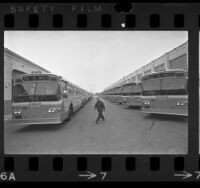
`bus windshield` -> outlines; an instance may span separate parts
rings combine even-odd
[[[132,85],[128,85],[123,87],[123,92],[126,93],[130,93],[132,90]]]
[[[155,79],[147,80],[143,81],[143,95],[183,95],[187,94],[187,79],[185,78],[163,78],[161,79]]]
[[[187,94],[187,90],[186,86],[187,84],[187,80],[184,78],[167,78],[162,80],[162,94],[168,95],[173,94]]]
[[[122,87],[118,87],[120,88],[115,88],[115,94],[121,94],[122,92]]]
[[[125,86],[123,92],[124,90],[124,95],[140,95],[141,93],[141,85],[137,84],[136,85],[132,84],[133,85],[129,85]]]
[[[145,80],[143,83],[143,90],[142,94],[145,95],[158,95],[160,93],[161,85],[161,80],[159,79],[152,79],[150,80]]]
[[[60,87],[58,83],[56,82],[31,82],[33,83],[28,83],[16,84],[14,87],[14,102],[24,102],[41,101],[56,101],[60,100],[61,96]]]
[[[132,88],[133,91],[132,92],[137,94],[141,94],[141,84],[136,84],[138,85],[133,85],[133,90]]]

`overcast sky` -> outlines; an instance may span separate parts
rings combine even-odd
[[[100,92],[113,83],[144,65],[159,57],[165,53],[180,45],[188,40],[188,36],[187,32],[181,31],[5,31],[5,41],[4,46],[27,59],[39,65],[53,73],[58,74],[75,84],[91,92]]]

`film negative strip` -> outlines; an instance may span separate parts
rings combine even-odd
[[[199,96],[199,52],[200,4],[151,4],[129,3],[125,4],[115,3],[61,3],[1,3],[0,8],[1,94],[1,115],[0,140],[0,182],[25,181],[96,181],[101,182],[118,181],[200,181]]]

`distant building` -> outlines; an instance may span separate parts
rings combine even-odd
[[[183,69],[188,70],[188,41],[166,53],[160,57],[154,60],[142,67],[136,70],[130,74],[124,77],[105,89],[104,90],[104,91],[115,87],[120,85],[123,83],[125,83],[133,81],[139,82],[140,81],[142,76],[149,73],[153,72],[157,72],[162,71],[173,69]]]
[[[6,48],[4,48],[4,115],[10,114],[11,110],[11,106],[12,90],[12,78],[13,78],[17,75],[26,73],[30,73],[33,71],[40,71],[43,73],[50,73],[49,71],[32,62],[17,54]]]

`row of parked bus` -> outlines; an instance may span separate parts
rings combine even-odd
[[[24,74],[20,75],[13,79],[12,94],[12,119],[10,123],[12,125],[43,124],[61,124],[66,118],[70,119],[74,112],[82,107],[92,98],[92,94],[59,76],[52,74],[30,73],[32,74]]]
[[[122,84],[104,91],[100,95],[104,98],[116,103],[121,104],[127,106],[140,107],[142,111],[146,113],[157,114],[164,114],[173,115],[188,116],[188,72],[185,70],[181,70],[177,69],[175,70],[171,70],[162,72],[158,72],[147,74],[142,77],[140,82],[131,82]]]

